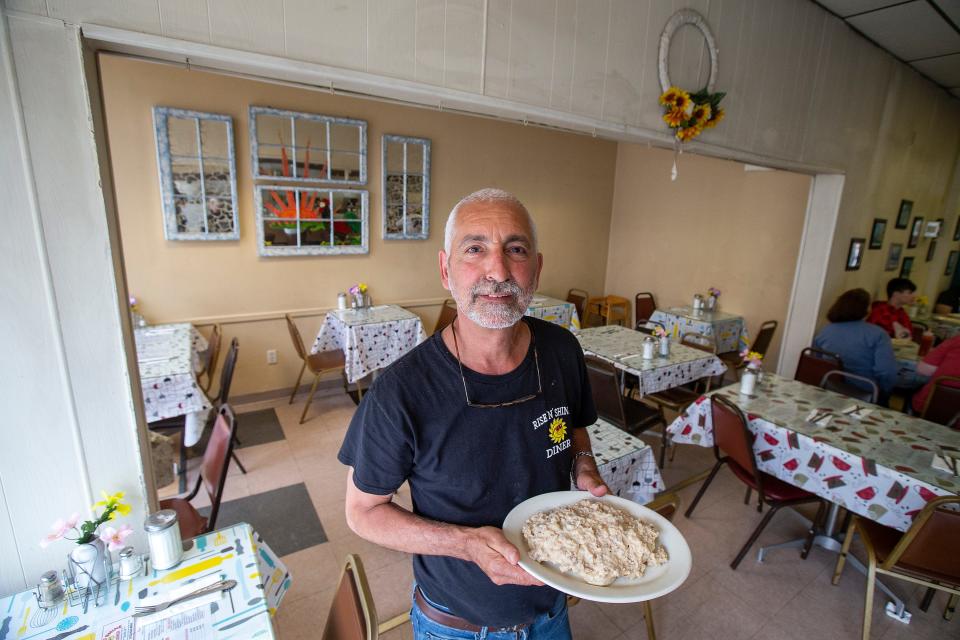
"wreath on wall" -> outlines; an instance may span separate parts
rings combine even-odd
[[[725,112],[719,105],[726,93],[715,91],[715,83],[718,72],[718,52],[715,40],[704,17],[694,10],[684,9],[675,13],[667,22],[661,35],[659,48],[658,65],[659,77],[662,93],[659,98],[659,103],[664,109],[663,120],[674,132],[674,145],[675,157],[670,179],[675,180],[677,176],[677,158],[682,151],[681,144],[697,137],[705,129],[714,127],[723,119]],[[668,60],[671,40],[676,31],[687,24],[700,30],[706,42],[710,58],[710,70],[707,86],[692,94],[672,84],[669,77]]]

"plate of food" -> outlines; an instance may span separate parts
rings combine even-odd
[[[519,549],[521,567],[539,580],[564,593],[593,601],[615,603],[639,602],[663,596],[679,587],[688,576],[692,565],[691,551],[679,530],[664,517],[641,505],[619,497],[608,495],[598,498],[582,491],[561,491],[536,496],[517,505],[506,517],[502,528],[507,539]]]

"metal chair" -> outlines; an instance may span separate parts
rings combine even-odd
[[[795,374],[795,380],[814,386],[819,386],[825,375],[831,371],[843,369],[842,358],[837,354],[811,347],[802,350]]]
[[[838,584],[855,533],[859,533],[867,555],[867,581],[862,633],[863,640],[869,639],[873,610],[873,595],[877,574],[885,575],[951,594],[943,616],[947,620],[951,619],[960,595],[960,556],[956,552],[956,542],[960,537],[960,514],[953,505],[960,505],[960,496],[943,496],[930,500],[915,518],[907,531],[902,533],[865,518],[854,516],[848,528],[831,583]]]
[[[329,610],[326,623],[321,636],[321,640],[377,640],[381,635],[394,628],[409,621],[409,614],[404,612],[382,623],[379,620],[372,594],[361,559],[357,554],[348,554]]]
[[[867,402],[876,404],[879,398],[879,389],[876,383],[867,377],[840,370],[834,370],[825,374],[820,383],[821,388]]]
[[[437,333],[441,331],[455,320],[458,311],[456,303],[453,299],[445,299],[441,307],[439,316],[434,329],[434,333]]]
[[[651,292],[641,292],[636,294],[635,299],[635,325],[638,329],[647,322],[656,310],[656,304],[654,296]]]
[[[666,331],[666,327],[662,323],[648,319],[642,323],[638,323],[634,329],[647,335],[654,335],[656,327],[658,327]]]
[[[632,435],[638,435],[656,425],[661,423],[660,411],[637,400],[624,396],[621,392],[617,371],[613,364],[587,354],[585,361],[594,401],[599,416]],[[665,427],[661,447],[665,445]]]
[[[215,324],[208,340],[208,347],[203,353],[203,358],[201,370],[196,375],[198,382],[205,393],[209,392],[216,369],[222,337],[220,324]],[[206,384],[199,383],[200,378],[205,375],[207,376]]]
[[[182,540],[186,540],[214,530],[227,476],[229,462],[233,453],[233,446],[238,422],[229,404],[222,404],[219,409],[205,450],[196,485],[189,495],[160,500],[160,509],[172,509],[176,511]],[[201,487],[205,488],[210,502],[210,513],[208,517],[203,517],[191,503],[199,492]]]
[[[314,377],[310,392],[298,423],[303,424],[308,410],[314,396],[320,377],[325,373],[338,370],[344,372],[345,358],[343,351],[338,349],[320,352],[315,354],[308,354],[305,348],[298,328],[289,314],[284,314],[290,335],[296,351],[303,363],[296,383],[291,394],[288,404],[292,404],[300,386],[304,371],[309,368]],[[358,384],[358,392],[362,393]]]
[[[958,428],[957,421],[960,410],[960,377],[948,376],[940,376],[932,380],[930,391],[925,401],[921,414],[921,418],[954,428]]]
[[[722,466],[727,465],[738,479],[748,486],[744,504],[748,504],[751,492],[755,490],[758,494],[757,512],[761,512],[764,503],[770,508],[730,565],[735,570],[746,554],[779,509],[815,502],[819,503],[817,514],[801,553],[801,558],[806,558],[812,545],[815,529],[824,512],[825,503],[815,495],[758,470],[752,444],[753,437],[749,430],[747,420],[739,408],[721,395],[714,394],[710,399],[712,409],[715,464],[684,515],[689,518],[708,487]]]
[[[584,290],[573,288],[568,290],[566,301],[575,305],[579,317],[582,321],[584,317],[585,305],[586,302],[589,298],[589,294]]]
[[[769,348],[778,325],[777,320],[769,320],[762,324],[756,337],[750,346],[749,351],[758,353],[765,356]],[[739,379],[739,370],[744,367],[743,360],[738,350],[717,354]]]

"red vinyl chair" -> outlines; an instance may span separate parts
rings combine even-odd
[[[834,370],[842,370],[843,364],[840,355],[811,347],[802,350],[795,374],[795,380],[814,386],[819,386],[825,375]]]

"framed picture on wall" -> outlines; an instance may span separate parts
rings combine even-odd
[[[934,256],[938,240],[934,239],[930,241],[925,262],[931,262]]]
[[[874,219],[870,237],[869,249],[879,249],[882,247],[887,221],[886,219]]]
[[[960,252],[956,251],[951,251],[949,254],[944,274],[946,276],[952,276],[955,270],[958,261],[958,257],[960,257]]]
[[[942,220],[933,220],[927,222],[925,230],[923,234],[926,237],[931,238],[935,238],[939,237],[941,231],[942,225]]]
[[[865,242],[866,242],[865,238],[852,238],[850,244],[846,264],[846,271],[858,270],[861,266]]]
[[[892,271],[896,269],[900,262],[900,258],[902,253],[903,245],[899,243],[894,243],[889,246],[888,254],[885,266],[885,271]]]
[[[924,217],[918,216],[914,218],[907,246],[910,248],[916,247],[919,241],[923,228],[923,223]]]
[[[903,229],[907,228],[911,213],[912,213],[913,201],[905,200],[901,200],[900,206],[895,226],[898,229]]]
[[[909,278],[911,273],[914,260],[914,256],[904,256],[899,276],[902,278]]]

